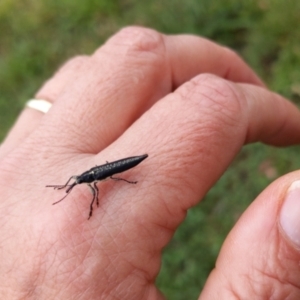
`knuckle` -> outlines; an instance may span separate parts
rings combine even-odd
[[[220,125],[236,126],[241,121],[243,110],[243,96],[235,84],[224,79],[211,74],[201,74],[191,80],[180,88],[179,92],[182,98],[183,98],[194,103],[194,105],[200,106],[201,111],[205,112],[208,117],[213,120],[217,119]]]
[[[154,52],[161,51],[164,47],[164,42],[163,35],[156,31],[151,29],[140,27],[134,26],[130,26],[122,29],[117,33],[113,37],[107,41],[106,45],[114,45],[112,46],[119,45],[126,46],[126,50],[132,52]]]

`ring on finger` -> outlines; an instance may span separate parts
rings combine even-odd
[[[52,105],[53,104],[48,101],[43,99],[29,99],[31,100],[27,101],[25,106],[29,108],[31,108],[41,112],[46,113],[48,112]]]

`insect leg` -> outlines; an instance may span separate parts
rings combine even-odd
[[[96,192],[96,202],[98,207],[99,205],[99,200],[98,196],[99,192],[98,188],[96,184],[98,183],[96,181],[95,183],[94,181],[93,186]]]
[[[97,188],[96,189],[93,187],[88,183],[88,185],[93,195],[93,198],[90,204],[90,210],[88,220],[91,218],[93,211],[93,204],[95,200]],[[98,191],[97,194],[98,196]]]
[[[115,177],[110,176],[111,179],[118,181],[124,181],[131,184],[135,184],[138,182],[136,181],[129,181],[125,179],[121,178]]]

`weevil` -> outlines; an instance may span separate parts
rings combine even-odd
[[[93,205],[96,199],[97,206],[99,206],[99,201],[98,197],[99,191],[97,186],[97,182],[110,178],[114,180],[120,181],[124,181],[131,184],[136,184],[138,181],[131,181],[121,178],[117,177],[113,177],[113,175],[126,171],[136,166],[148,157],[148,153],[143,155],[130,157],[122,159],[112,162],[108,162],[105,164],[98,166],[96,166],[86,171],[79,175],[74,175],[69,178],[67,182],[63,185],[48,185],[45,187],[52,187],[55,189],[62,189],[67,187],[65,196],[52,204],[54,205],[60,202],[66,198],[70,193],[75,186],[79,184],[87,184],[91,191],[93,196],[92,200],[90,204],[90,210],[88,219],[90,219],[93,213]],[[74,182],[71,184],[68,183],[74,178]]]

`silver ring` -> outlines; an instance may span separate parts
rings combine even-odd
[[[42,99],[30,99],[26,104],[25,106],[29,108],[31,108],[41,112],[46,113],[48,112],[52,105],[50,102]]]

